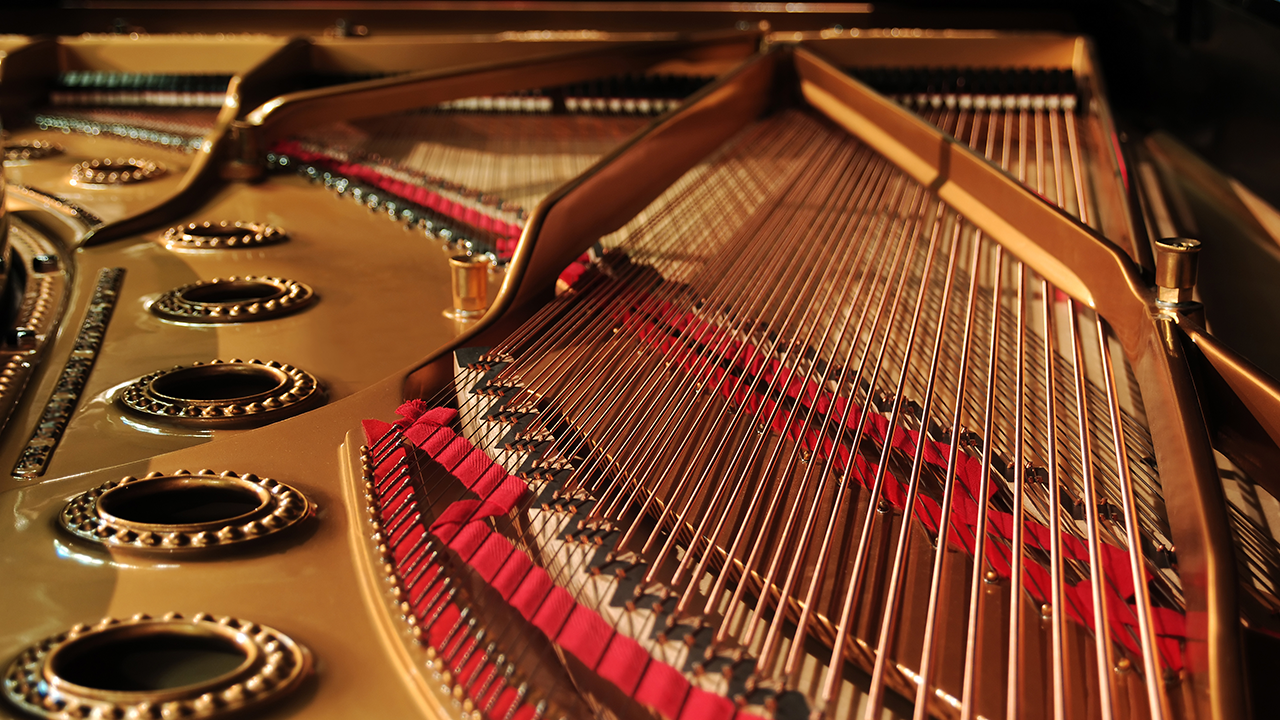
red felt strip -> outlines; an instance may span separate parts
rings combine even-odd
[[[672,720],[727,720],[741,716],[729,699],[692,686],[679,670],[652,659],[637,641],[617,632],[593,610],[577,603],[567,590],[555,585],[548,574],[485,522],[485,518],[506,514],[522,499],[529,489],[444,425],[450,418],[426,412],[419,406],[402,408],[402,415],[413,424],[405,430],[436,450],[433,458],[471,488],[485,490],[481,500],[459,500],[440,512],[430,530],[465,559],[509,604],[563,648],[642,703],[651,706]],[[457,618],[456,608],[447,608],[428,634],[434,648],[441,641]],[[504,715],[503,699],[495,707],[493,715]],[[425,577],[414,585],[427,588],[431,581]],[[459,455],[460,443],[465,443],[469,450]],[[741,713],[743,720],[757,719]]]
[[[518,238],[522,229],[514,224],[484,214],[421,186],[413,185],[386,174],[373,166],[336,158],[306,149],[297,141],[284,141],[273,146],[273,152],[286,154],[303,163],[321,164],[343,175],[373,186],[460,221],[508,240]]]

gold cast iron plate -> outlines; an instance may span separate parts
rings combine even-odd
[[[85,161],[73,167],[70,178],[72,185],[85,186],[113,186],[137,183],[157,178],[165,173],[164,166],[153,161],[136,158],[121,158],[113,160],[108,158]]]
[[[287,238],[287,233],[282,229],[262,223],[221,221],[217,223],[207,221],[202,223],[190,223],[184,226],[171,227],[162,234],[161,239],[169,250],[209,250],[230,249],[261,246],[284,242]]]
[[[182,426],[216,428],[257,427],[302,412],[321,403],[326,395],[315,377],[291,365],[274,361],[232,359],[228,361],[217,360],[153,372],[136,380],[124,389],[118,399],[127,409],[143,416]]]
[[[234,276],[192,283],[168,291],[151,305],[152,312],[165,319],[181,322],[200,323],[234,323],[270,319],[294,312],[308,305],[316,297],[311,288],[303,283],[283,278],[260,276]]]
[[[169,474],[154,472],[140,479],[132,477],[107,482],[72,499],[60,514],[59,521],[63,528],[80,538],[118,549],[165,553],[203,551],[251,542],[288,529],[306,518],[311,510],[311,504],[303,494],[294,488],[270,478],[227,471],[218,474],[206,468],[195,474],[182,470]],[[242,500],[251,498],[258,504],[254,509],[231,516],[184,522],[180,518],[148,517],[144,521],[120,511],[119,507],[135,502],[164,504],[166,494],[179,504],[186,495],[188,506],[194,491],[203,491],[226,497],[238,495]]]
[[[127,620],[105,619],[91,626],[82,624],[28,647],[11,662],[4,675],[4,694],[11,702],[29,713],[46,718],[193,718],[218,717],[272,701],[297,688],[312,668],[310,652],[276,629],[230,617],[213,617],[202,612],[188,620],[173,612],[157,620],[141,614]],[[59,674],[58,668],[97,655],[110,664],[113,649],[148,640],[213,644],[239,653],[244,658],[237,667],[211,680],[153,690],[88,688]]]

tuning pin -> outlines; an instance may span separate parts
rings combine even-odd
[[[517,689],[515,698],[508,708],[504,716],[503,720],[512,720],[516,712],[522,704],[528,692],[528,683],[524,682]]]
[[[463,608],[453,626],[439,645],[439,650],[443,657],[447,655],[452,658],[461,647],[462,643],[475,625],[477,620],[473,617],[469,617],[471,610],[470,606]],[[455,638],[461,629],[461,634],[464,639],[453,652],[449,652],[449,648]]]
[[[493,666],[482,685],[479,688],[475,695],[476,699],[481,699],[487,695],[493,684],[500,676],[499,674],[506,664],[506,659],[504,654],[499,654],[495,660]]]
[[[509,684],[511,678],[514,674],[515,669],[514,665],[508,664],[503,674],[498,680],[497,688],[484,709],[484,713],[487,715],[491,712],[498,699],[502,693],[502,688]]]
[[[445,594],[444,601],[437,606],[428,621],[422,624],[424,631],[429,630],[439,618],[443,611],[451,602],[457,592],[457,588],[450,587]],[[444,585],[442,585],[441,590],[444,591]],[[446,579],[446,584],[448,583],[448,579]]]

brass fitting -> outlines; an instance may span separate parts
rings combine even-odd
[[[444,312],[446,316],[459,320],[467,320],[481,317],[488,309],[488,273],[492,261],[485,255],[455,255],[450,258],[449,263],[451,268],[453,308]]]
[[[1197,258],[1202,244],[1197,240],[1186,238],[1167,238],[1156,241],[1156,268],[1157,302],[1162,305],[1180,305],[1192,301],[1197,275]]]

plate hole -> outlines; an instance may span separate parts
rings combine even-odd
[[[252,398],[276,393],[286,386],[287,376],[265,367],[229,364],[216,365],[204,365],[176,370],[156,378],[152,383],[152,391],[158,395],[188,401],[221,402]]]
[[[211,635],[200,635],[170,632],[151,632],[138,635],[119,633],[105,634],[80,643],[72,641],[51,658],[50,668],[56,676],[76,685],[100,690],[124,692],[151,692],[190,686],[208,682],[227,675],[242,666],[249,657],[232,639]]]
[[[184,231],[187,235],[198,237],[217,238],[253,234],[253,230],[246,227],[238,227],[230,225],[215,225],[206,226],[202,225],[197,225],[185,228]]]
[[[145,483],[123,484],[103,494],[99,500],[99,509],[123,520],[145,524],[170,525],[218,522],[240,517],[256,510],[263,505],[262,499],[249,488],[196,481],[180,481],[152,487]]]
[[[227,281],[200,285],[181,292],[181,298],[189,302],[209,304],[224,303],[243,303],[264,300],[283,295],[281,288],[271,283],[255,281]]]

